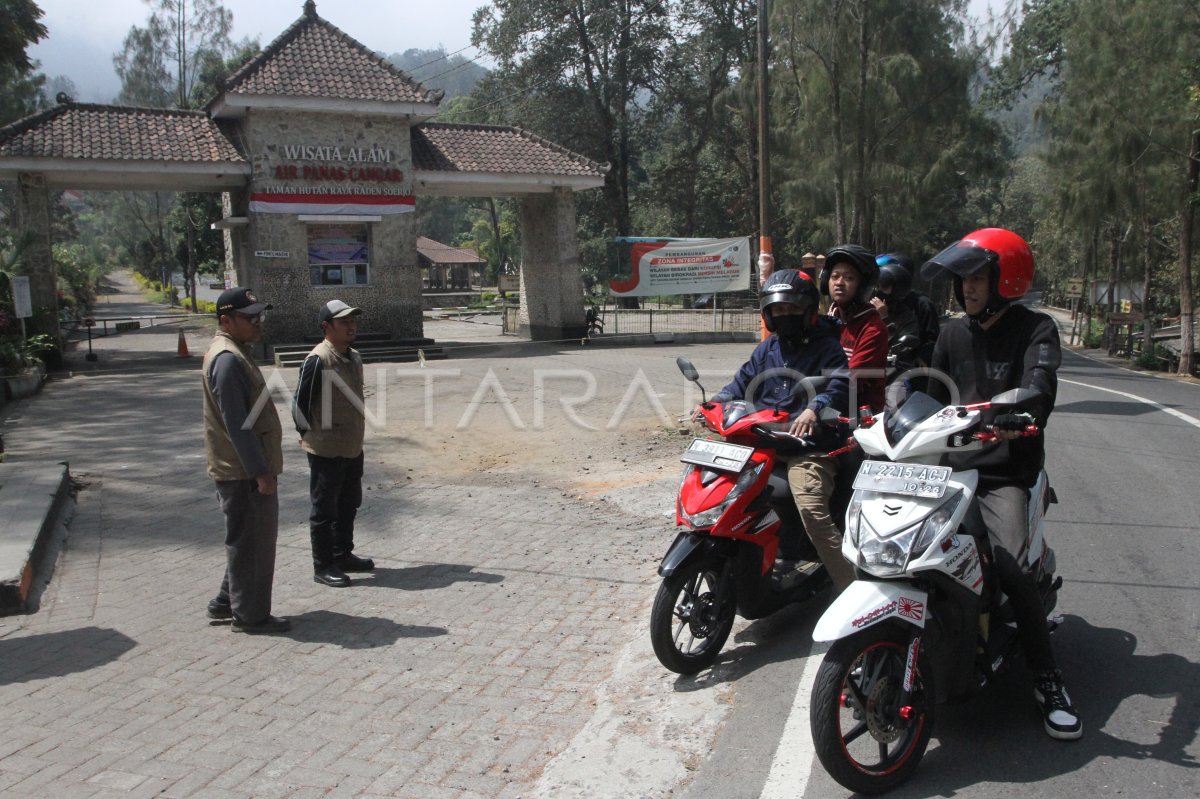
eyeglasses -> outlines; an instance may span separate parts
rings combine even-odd
[[[238,313],[237,316],[254,325],[261,325],[263,321],[263,314],[261,313],[251,315],[247,314]]]

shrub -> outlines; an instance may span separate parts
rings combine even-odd
[[[22,340],[18,337],[7,337],[0,340],[0,374],[9,375],[16,375],[43,364],[46,356],[56,349],[53,339],[45,334],[37,334]]]
[[[1164,370],[1169,362],[1169,352],[1166,348],[1156,344],[1151,351],[1142,351],[1136,358],[1134,364],[1140,368],[1156,371]]]

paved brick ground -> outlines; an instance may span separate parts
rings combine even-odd
[[[654,394],[674,414],[683,405],[683,388],[671,372],[676,351],[498,346],[436,365],[459,373],[433,382],[430,426],[425,426],[417,365],[386,366],[387,424],[368,440],[367,490],[358,533],[359,549],[381,567],[343,591],[312,583],[306,523],[307,471],[298,448],[286,439],[274,612],[294,618],[294,631],[281,637],[239,636],[202,615],[222,570],[221,519],[202,459],[198,365],[123,357],[114,338],[106,361],[123,367],[51,381],[35,399],[10,406],[4,430],[13,462],[68,460],[80,485],[69,536],[37,614],[0,619],[0,699],[7,727],[0,739],[0,794],[15,796],[271,797],[278,796],[518,797],[535,794],[542,771],[588,724],[622,653],[644,638],[647,608],[656,587],[654,568],[672,533],[671,510],[681,438],[664,428],[647,393],[635,393],[615,430],[603,431],[639,368],[653,377]],[[576,408],[578,418],[601,430],[586,431],[567,421],[548,382],[544,428],[535,430],[536,369],[598,375],[596,399]],[[639,692],[669,697],[674,680],[655,668]],[[674,743],[646,720],[641,724],[670,747],[699,746],[694,729]],[[466,426],[460,423],[490,372],[500,390],[485,392]],[[733,365],[746,347],[729,345],[711,349]],[[202,330],[188,342],[197,355],[204,346]]]

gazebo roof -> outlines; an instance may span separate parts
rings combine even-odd
[[[416,246],[418,254],[435,265],[483,264],[487,263],[487,259],[480,257],[472,250],[453,247],[424,236],[418,236]]]

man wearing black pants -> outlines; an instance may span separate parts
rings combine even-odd
[[[282,472],[282,428],[273,403],[257,406],[267,387],[249,346],[262,336],[262,313],[273,306],[258,300],[249,290],[239,287],[224,291],[217,300],[218,329],[202,365],[204,435],[208,475],[213,479],[225,521],[226,570],[218,594],[208,603],[207,616],[215,620],[230,620],[233,631],[254,634],[282,633],[290,628],[289,620],[270,615],[278,524],[277,476]]]
[[[304,360],[293,402],[293,418],[310,465],[310,529],[315,581],[333,587],[348,587],[351,581],[345,572],[367,572],[375,569],[373,560],[354,555],[354,523],[362,495],[364,417],[363,366],[359,353],[351,347],[357,333],[357,323],[362,311],[339,300],[330,300],[319,311],[319,321],[325,337]]]
[[[989,447],[956,453],[946,460],[955,469],[977,469],[980,478],[977,500],[991,545],[996,581],[1010,600],[1028,666],[1034,674],[1034,697],[1042,711],[1045,731],[1056,740],[1078,740],[1083,734],[1081,717],[1068,694],[1055,656],[1038,588],[1020,564],[1028,536],[1029,491],[1046,461],[1043,430],[1054,407],[1061,350],[1055,320],[1016,302],[1032,285],[1036,260],[1027,242],[1013,231],[989,227],[969,234],[925,263],[922,272],[927,279],[945,271],[953,277],[956,297],[966,314],[943,327],[932,354],[932,368],[958,388],[960,403],[982,402],[1013,388],[1027,388],[1038,393],[1025,412],[997,414],[992,426],[999,442]],[[948,388],[935,378],[930,384],[935,396],[948,402]],[[1027,438],[1020,433],[1033,424],[1039,428],[1038,434]]]

